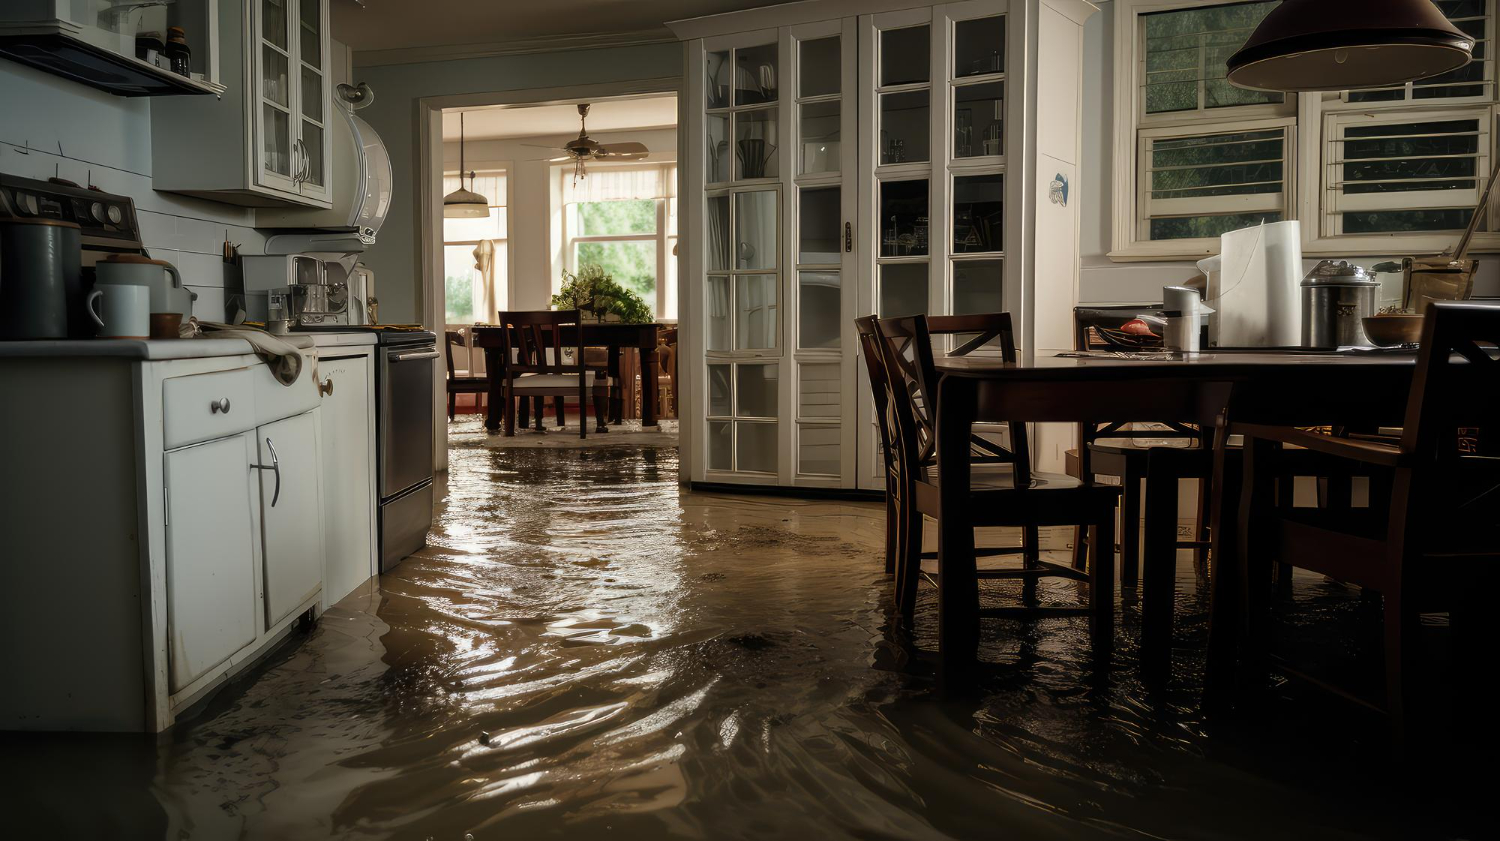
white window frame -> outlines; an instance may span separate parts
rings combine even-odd
[[[654,307],[656,322],[676,324],[678,311],[677,279],[671,270],[675,265],[675,251],[680,233],[669,229],[671,198],[655,198],[655,233],[608,235],[583,235],[575,233],[581,229],[577,218],[576,203],[565,203],[562,214],[564,261],[569,272],[577,272],[576,245],[581,243],[654,242],[656,257],[656,287]],[[666,179],[669,170],[678,166],[674,160],[657,163],[630,165],[632,169],[659,168],[661,178]],[[554,167],[555,177],[561,179],[572,179],[574,168],[572,164]]]
[[[503,279],[501,294],[497,295],[497,300],[504,308],[510,299],[512,274],[510,263],[510,251],[508,245],[511,180],[509,167],[501,166],[490,166],[485,168],[470,167],[478,176],[504,176],[506,183],[506,196],[486,197],[501,204],[488,205],[492,209],[501,208],[506,210],[505,223],[502,227],[502,236],[488,240],[504,246],[505,259],[502,265]],[[440,219],[439,229],[442,236],[443,254],[449,246],[462,246],[477,247],[482,240],[447,239],[445,227]],[[466,175],[455,170],[443,172],[443,178],[459,176],[461,181],[467,179]],[[481,319],[479,313],[474,313],[475,320],[469,323],[491,323],[494,319]],[[480,299],[478,282],[477,278],[473,281],[475,301]],[[446,296],[444,313],[446,318]]]

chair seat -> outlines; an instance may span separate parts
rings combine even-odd
[[[1014,466],[1009,464],[973,464],[971,468],[970,486],[974,492],[1016,489]],[[1047,490],[1064,490],[1082,487],[1084,483],[1077,478],[1062,474],[1033,472],[1026,489]],[[928,466],[923,469],[920,480],[929,484],[937,484],[938,479],[936,466]]]
[[[578,373],[560,373],[558,374],[521,374],[515,377],[512,386],[513,390],[551,388],[563,388],[576,387],[578,383]],[[585,387],[592,387],[596,385],[609,385],[609,378],[605,376],[596,376],[596,372],[590,370],[585,372]]]

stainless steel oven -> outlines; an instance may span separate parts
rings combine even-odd
[[[435,334],[428,332],[382,332],[377,377],[378,414],[377,423],[378,446],[379,520],[381,571],[386,572],[408,555],[422,548],[431,525],[434,465],[434,420],[433,399],[438,353]]]

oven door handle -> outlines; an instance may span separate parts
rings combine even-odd
[[[435,350],[428,351],[400,352],[393,352],[387,355],[387,359],[393,363],[408,361],[414,361],[431,359],[435,359],[439,357],[439,353]]]

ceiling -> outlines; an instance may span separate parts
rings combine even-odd
[[[463,109],[463,129],[466,140],[486,140],[554,135],[576,135],[580,129],[576,104],[539,106],[475,108]],[[675,127],[677,119],[677,100],[675,96],[604,100],[592,104],[586,126],[591,135],[615,131]],[[460,124],[459,111],[450,109],[443,113],[443,138],[455,142],[459,137]]]
[[[492,44],[524,39],[609,33],[641,33],[667,37],[666,21],[774,5],[787,0],[563,0],[529,2],[515,0],[336,0],[332,7],[334,36],[354,50],[388,50],[423,47]]]

